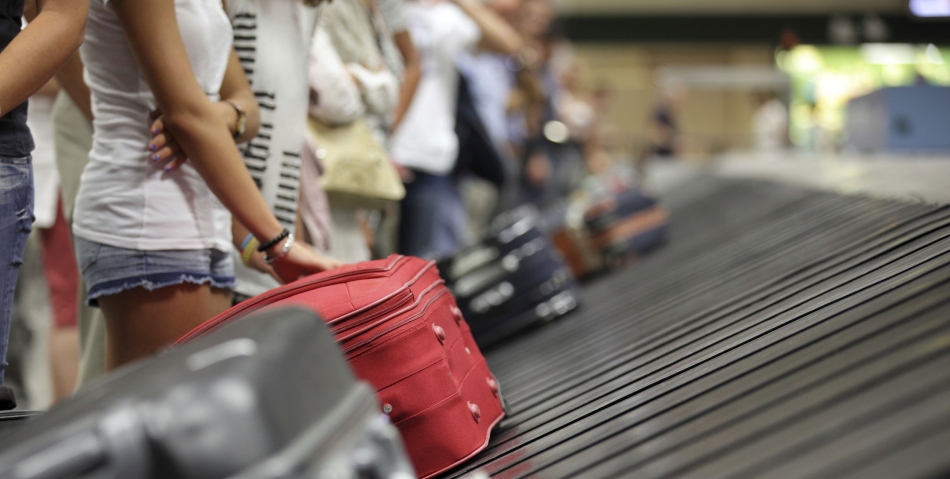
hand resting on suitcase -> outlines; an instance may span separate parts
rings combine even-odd
[[[318,255],[308,246],[301,243],[295,243],[286,254],[278,258],[270,265],[277,277],[277,279],[283,283],[289,283],[297,280],[303,277],[334,269],[344,265],[344,263],[332,258]]]

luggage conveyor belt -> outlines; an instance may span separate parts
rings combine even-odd
[[[485,451],[451,475],[456,478],[479,469],[495,477],[776,478],[810,477],[855,478],[935,477],[950,474],[950,270],[950,208],[820,192],[753,180],[710,178],[697,179],[664,197],[673,214],[671,243],[637,265],[594,282],[585,291],[583,307],[578,313],[488,352],[489,361],[502,385],[511,411]]]

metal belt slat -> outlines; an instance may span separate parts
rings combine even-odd
[[[632,267],[591,281],[584,292],[584,306],[577,314],[524,335],[486,353],[509,403],[511,414],[493,436],[488,448],[450,476],[458,477],[478,469],[498,478],[535,477],[739,478],[778,477],[927,477],[950,473],[950,455],[946,454],[950,425],[950,208],[820,192],[762,181],[705,177],[688,182],[662,196],[672,215],[671,243]]]

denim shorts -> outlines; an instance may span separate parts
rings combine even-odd
[[[88,305],[98,306],[98,298],[105,295],[112,295],[139,287],[151,291],[164,287],[186,283],[207,284],[214,288],[232,290],[236,285],[233,261],[230,252],[224,252],[214,249],[190,250],[165,250],[147,251],[115,247],[75,237],[76,258],[88,292]]]

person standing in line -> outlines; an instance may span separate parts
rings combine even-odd
[[[467,80],[476,111],[485,128],[495,149],[503,161],[505,180],[504,185],[498,186],[469,174],[459,179],[459,183],[469,214],[471,231],[476,234],[489,225],[494,215],[511,209],[517,205],[518,178],[521,164],[516,160],[509,138],[509,124],[508,111],[511,94],[515,84],[515,71],[517,58],[525,55],[524,50],[518,57],[489,52],[470,53],[464,52],[459,58],[457,64],[462,75]],[[522,0],[492,0],[484,3],[510,25],[515,26],[522,7]]]
[[[363,0],[368,7],[375,6],[382,18],[386,29],[392,36],[391,40],[401,56],[401,59],[392,59],[389,64],[389,68],[395,72],[401,72],[399,96],[398,101],[393,111],[390,131],[395,131],[404,119],[413,100],[421,79],[421,67],[419,55],[408,29],[404,0]]]
[[[409,29],[421,59],[422,78],[415,97],[403,121],[391,139],[392,159],[412,172],[406,184],[406,197],[401,203],[399,234],[399,251],[405,254],[428,257],[450,254],[462,245],[466,226],[464,205],[451,175],[458,152],[458,138],[454,130],[458,79],[456,61],[460,53],[477,49],[511,55],[519,52],[522,44],[518,33],[501,18],[475,0],[435,1],[415,0],[406,4]]]
[[[283,227],[299,237],[297,229],[298,207],[301,190],[301,160],[304,143],[309,91],[308,65],[311,43],[320,13],[313,0],[309,6],[300,0],[224,0],[225,10],[234,29],[234,40],[239,58],[261,110],[261,127],[258,134],[241,146],[244,163],[271,210]],[[274,277],[260,271],[267,268],[265,264],[252,265],[255,256],[244,262],[240,252],[235,249],[232,253],[237,277],[234,299],[236,303],[280,285]],[[243,241],[253,241],[250,233],[241,232]]]
[[[78,52],[65,63],[56,76],[62,87],[53,106],[52,114],[56,152],[56,160],[61,184],[63,211],[68,222],[72,222],[82,172],[88,162],[93,133],[90,93],[83,80],[83,65]],[[77,293],[79,350],[80,354],[76,385],[77,391],[89,382],[105,373],[105,324],[101,310],[87,305],[84,285],[81,278]]]
[[[0,261],[0,385],[6,365],[6,354],[15,284],[22,253],[33,222],[33,185],[30,155],[34,144],[26,123],[28,98],[47,84],[59,68],[76,50],[82,42],[88,6],[85,1],[61,0],[24,1],[20,0],[0,0],[0,180],[0,206],[3,220],[0,224],[0,243],[4,256]],[[31,23],[21,31],[23,17]]]
[[[51,373],[53,401],[59,401],[72,393],[75,386],[77,367],[79,360],[79,338],[77,325],[79,280],[79,274],[72,248],[70,228],[63,207],[62,190],[56,162],[56,146],[52,113],[54,102],[60,88],[58,81],[53,80],[30,99],[28,124],[37,146],[33,153],[34,181],[34,231],[39,230],[41,255],[45,284],[49,293],[48,300],[52,309],[52,327],[48,334],[48,354]],[[27,305],[28,315],[41,309],[32,305]]]
[[[73,223],[78,263],[87,286],[89,302],[102,308],[106,324],[106,367],[110,369],[153,354],[203,322],[230,307],[235,279],[230,249],[235,246],[252,259],[251,264],[267,264],[283,282],[336,267],[340,263],[318,256],[296,240],[271,212],[246,169],[236,145],[254,137],[260,125],[259,109],[232,44],[233,30],[219,0],[92,0],[85,42],[82,47],[86,82],[92,94],[95,133],[89,162],[82,176]],[[245,245],[243,230],[254,234]]]
[[[400,79],[402,72],[402,61],[387,24],[372,0],[337,0],[325,6],[320,26],[314,38],[310,62],[311,116],[320,123],[333,126],[350,124],[357,121],[364,121],[373,134],[376,143],[384,148],[388,141],[394,113],[400,98]],[[318,214],[322,202],[329,205],[329,231],[322,246],[329,255],[347,262],[367,261],[372,257],[360,221],[366,211],[344,204],[338,204],[324,198],[322,192],[309,189],[304,194],[303,220],[310,232],[316,234],[320,228]],[[320,161],[313,152],[320,147],[313,137],[305,151],[302,173],[306,184],[315,186],[320,180]]]

